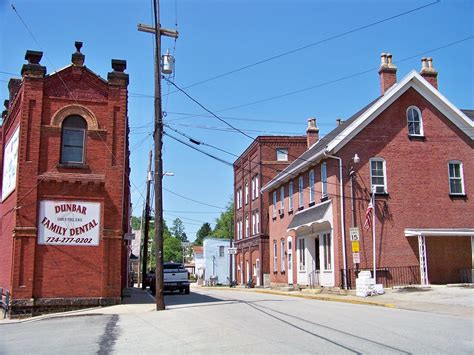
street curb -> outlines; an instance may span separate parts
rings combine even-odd
[[[0,326],[4,325],[17,324],[32,322],[48,319],[67,317],[73,315],[84,313],[95,310],[99,309],[103,309],[105,307],[90,307],[92,308],[87,308],[66,312],[61,312],[41,315],[39,316],[34,316],[23,319],[19,318],[0,320]],[[103,315],[103,313],[90,313],[96,315]]]
[[[387,303],[381,302],[352,299],[344,299],[345,296],[329,296],[311,295],[307,295],[303,294],[272,290],[258,289],[235,288],[213,287],[206,286],[204,287],[198,287],[201,289],[211,289],[218,290],[237,291],[252,292],[264,294],[269,294],[285,296],[307,299],[326,301],[330,301],[344,303],[375,306],[394,309],[398,308],[395,304],[391,303]]]

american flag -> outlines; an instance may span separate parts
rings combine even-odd
[[[373,207],[372,200],[369,203],[369,204],[366,211],[366,217],[364,225],[365,229],[368,230],[371,228],[372,224]]]

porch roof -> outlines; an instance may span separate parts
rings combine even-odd
[[[424,235],[422,236],[439,236],[446,237],[453,236],[451,237],[460,236],[470,236],[474,237],[474,228],[405,228],[405,237]]]
[[[328,201],[315,206],[310,208],[299,212],[295,214],[287,229],[288,231],[296,229],[303,226],[310,226],[314,223],[318,222],[322,222],[324,216],[330,205],[330,201]]]

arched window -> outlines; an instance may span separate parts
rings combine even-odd
[[[61,160],[61,163],[81,164],[85,162],[85,140],[87,128],[87,123],[81,116],[73,115],[64,119],[62,126]]]
[[[423,128],[421,111],[417,107],[413,106],[410,106],[407,110],[407,118],[408,130],[408,134],[414,136],[423,136]]]

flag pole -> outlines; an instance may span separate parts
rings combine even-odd
[[[375,221],[376,217],[375,208],[375,187],[373,187],[372,190],[372,195],[371,200],[373,212],[372,215],[372,227],[373,247],[373,274],[374,282],[376,285],[376,236]]]

